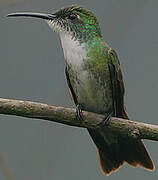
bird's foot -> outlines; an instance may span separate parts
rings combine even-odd
[[[108,126],[108,125],[110,121],[111,116],[112,118],[113,112],[108,112],[110,113],[107,113],[103,119],[99,124],[100,127]]]
[[[83,121],[83,117],[81,104],[80,106],[79,103],[76,107],[76,119],[80,121]]]

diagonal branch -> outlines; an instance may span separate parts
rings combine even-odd
[[[116,133],[131,137],[132,138],[146,139],[158,141],[158,125],[154,125],[138,122],[123,119],[114,117],[111,118],[109,124],[102,127],[98,124],[102,122],[104,116],[99,114],[83,111],[83,122],[76,120],[75,115],[75,109],[65,107],[61,107],[53,105],[49,105],[35,102],[16,100],[8,99],[4,99],[0,98],[0,114],[13,115],[24,117],[32,118],[35,119],[39,119],[56,122],[73,126],[88,128],[104,128],[106,132],[106,130],[114,131],[114,133]]]

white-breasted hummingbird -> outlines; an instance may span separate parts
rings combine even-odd
[[[66,70],[65,70],[68,84],[77,109],[78,115],[81,119],[81,111],[84,110],[97,113],[104,114],[106,115],[106,120],[111,116],[127,119],[129,119],[125,109],[124,100],[124,85],[118,57],[115,51],[108,45],[104,41],[100,29],[98,21],[94,14],[90,11],[81,6],[73,5],[62,9],[61,9],[54,13],[47,14],[43,13],[21,12],[8,14],[9,17],[18,16],[25,16],[45,19],[48,24],[55,32],[57,32],[60,38],[65,58]],[[138,165],[150,170],[154,170],[154,165],[142,141],[138,139],[136,140],[132,140],[128,137],[110,132],[110,131],[97,130],[87,129],[97,147],[101,166],[102,169],[105,174],[109,174],[119,168],[125,162],[135,167]]]

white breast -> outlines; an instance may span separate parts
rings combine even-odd
[[[59,35],[61,36],[60,37],[61,41],[64,54],[65,60],[66,60],[68,64],[70,64],[75,68],[82,65],[83,62],[86,57],[87,53],[87,52],[84,47],[85,44],[84,43],[80,44],[80,42],[71,38],[73,37],[69,34],[67,33],[63,33]]]

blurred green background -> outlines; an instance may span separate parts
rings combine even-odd
[[[79,4],[84,6],[93,11],[99,19],[102,31],[105,41],[111,45],[118,53],[123,71],[126,84],[126,102],[128,113],[132,119],[150,123],[157,124],[158,100],[158,13],[158,1],[154,0],[106,0],[102,1],[90,0],[85,1],[81,0],[76,1],[68,0],[0,0],[0,82],[1,86],[0,91],[0,97],[35,101],[65,106],[74,106],[70,99],[64,73],[64,60],[59,38],[48,26],[43,20],[30,18],[5,18],[8,13],[19,11],[53,12],[62,7],[73,4]],[[149,172],[141,168],[133,168],[126,165],[122,167],[119,171],[107,177],[102,174],[99,168],[99,164],[95,147],[86,130],[84,129],[71,127],[64,125],[43,121],[4,115],[0,115],[0,180],[52,180],[74,180],[88,179],[92,180],[115,179],[119,180],[126,179],[131,180],[135,179],[154,180],[158,179],[158,142],[144,141],[151,154],[156,166],[155,172]]]

